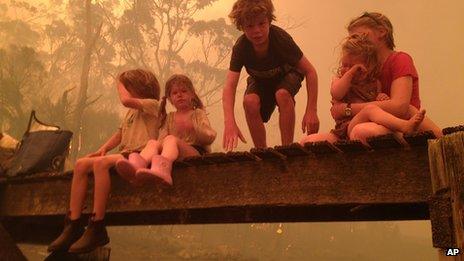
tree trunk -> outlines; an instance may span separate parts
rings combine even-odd
[[[87,94],[88,85],[91,63],[92,54],[95,44],[96,40],[99,36],[99,29],[94,36],[92,33],[91,6],[91,0],[86,0],[85,4],[86,20],[86,33],[84,45],[83,63],[82,68],[80,80],[80,85],[79,89],[78,96],[74,118],[73,122],[74,124],[73,128],[74,134],[72,143],[72,147],[70,155],[71,160],[75,161],[80,150],[81,131],[82,125],[82,119],[87,100],[88,99]]]

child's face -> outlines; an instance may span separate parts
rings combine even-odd
[[[243,27],[243,31],[248,40],[254,45],[252,46],[260,46],[266,44],[269,40],[269,34],[270,22],[268,18],[264,15],[261,15],[257,17],[246,22]]]
[[[340,73],[341,75],[342,76],[354,66],[357,64],[360,64],[366,67],[365,60],[362,56],[358,55],[354,55],[346,53],[344,53],[341,59]],[[354,75],[353,79],[360,80],[361,80],[366,77],[367,73],[361,70],[359,68]]]
[[[181,83],[175,83],[172,87],[169,95],[169,99],[170,101],[176,109],[177,110],[185,110],[192,109],[193,107],[192,101],[194,97],[194,95],[191,90],[183,84]]]

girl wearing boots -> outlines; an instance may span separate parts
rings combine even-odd
[[[120,127],[108,141],[100,147],[97,151],[77,160],[74,169],[71,188],[70,203],[70,209],[65,218],[64,229],[57,239],[50,244],[48,248],[49,252],[68,251],[74,253],[88,252],[99,246],[107,244],[109,240],[104,223],[105,208],[110,190],[110,183],[109,168],[132,152],[141,150],[146,144],[148,140],[158,137],[159,121],[159,98],[160,90],[158,81],[154,74],[147,70],[137,69],[123,72],[119,75],[117,87],[121,103],[129,109]],[[85,230],[85,225],[81,214],[87,190],[87,186],[90,172],[94,172],[94,200],[93,213]],[[108,155],[106,153],[119,145],[119,153]]]
[[[153,181],[160,180],[172,186],[172,179],[171,175],[172,165],[175,160],[190,156],[195,156],[210,152],[210,147],[216,136],[216,132],[211,127],[202,103],[195,91],[192,82],[187,76],[177,74],[170,77],[166,83],[165,96],[161,104],[160,115],[161,122],[160,135],[158,140],[150,140],[144,149],[139,153],[131,153],[128,159],[119,159],[116,164],[116,168],[120,175],[132,183],[144,183],[148,181]],[[167,98],[177,111],[166,114],[166,98]],[[151,169],[146,168],[151,162]]]

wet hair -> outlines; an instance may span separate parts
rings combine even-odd
[[[122,72],[118,77],[119,83],[120,81],[129,92],[137,94],[139,97],[159,100],[160,96],[160,86],[158,81],[155,75],[151,71],[142,69],[133,69],[135,70],[130,70]]]
[[[342,51],[342,55],[350,55],[359,57],[363,60],[363,64],[366,68],[367,72],[366,78],[362,82],[372,82],[378,79],[380,72],[380,66],[377,54],[376,48],[372,42],[364,35],[353,35],[346,37],[341,46]],[[341,76],[340,67],[337,73],[340,78]]]
[[[274,14],[274,8],[273,4],[271,0],[237,0],[234,4],[230,13],[229,16],[234,24],[238,30],[242,30],[245,24],[251,21],[257,17],[263,15],[267,17],[270,22],[275,20],[276,18]]]
[[[159,118],[161,119],[161,126],[163,126],[165,122],[167,114],[166,111],[166,101],[169,96],[174,85],[181,85],[186,87],[193,94],[192,105],[194,109],[198,108],[200,109],[204,109],[204,105],[195,91],[192,81],[186,75],[180,74],[173,74],[167,81],[165,85],[165,94],[162,99],[160,106]]]
[[[364,12],[362,15],[356,18],[352,19],[347,27],[348,31],[350,31],[355,28],[361,26],[366,26],[370,28],[375,30],[382,29],[386,30],[385,40],[386,46],[392,50],[395,48],[393,33],[393,28],[392,24],[388,18],[384,15],[380,13],[374,12]]]

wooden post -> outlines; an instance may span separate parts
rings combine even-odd
[[[0,223],[0,260],[12,260],[16,261],[16,260],[20,261],[24,260],[25,261],[27,260],[25,256],[22,254],[21,250],[17,247],[15,243],[8,233],[3,227]]]
[[[433,140],[429,141],[429,159],[432,182],[433,195],[430,204],[430,217],[432,225],[433,241],[434,246],[441,249],[439,255],[439,260],[455,260],[464,261],[464,255],[463,253],[464,249],[464,132],[459,132],[445,136],[438,140]],[[458,248],[461,252],[459,256],[450,257],[445,255],[445,250],[449,248]]]
[[[45,260],[46,261],[58,261],[65,260],[86,261],[109,261],[110,259],[110,255],[111,249],[108,247],[99,247],[94,250],[88,253],[79,254],[75,254],[66,252],[54,252],[49,255]]]

